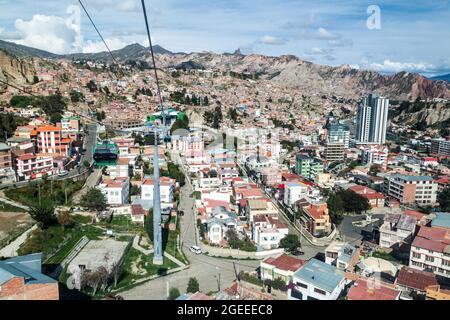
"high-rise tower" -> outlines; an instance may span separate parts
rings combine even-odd
[[[359,106],[357,114],[357,122],[356,137],[359,142],[369,142],[381,144],[385,144],[386,137],[388,117],[389,99],[371,94],[364,98],[363,103]]]

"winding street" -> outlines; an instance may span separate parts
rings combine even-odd
[[[202,254],[198,255],[191,252],[188,247],[196,244],[196,217],[193,209],[195,199],[190,195],[194,192],[188,178],[186,184],[181,188],[179,209],[185,212],[184,216],[180,216],[180,242],[182,243],[183,251],[190,263],[190,268],[150,281],[126,291],[119,293],[124,299],[143,300],[167,300],[168,288],[177,287],[183,294],[186,290],[189,278],[194,277],[198,280],[200,287],[200,291],[206,293],[229,287],[240,271],[251,271],[256,269],[259,265],[259,260],[233,260],[222,258],[218,258],[207,256]],[[172,153],[172,158],[182,169],[180,156]]]

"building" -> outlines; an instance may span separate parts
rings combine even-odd
[[[300,175],[307,179],[313,179],[318,175],[322,173],[323,173],[323,163],[320,159],[314,158],[312,158],[306,155],[302,154],[298,154],[296,157],[296,161],[295,172]]]
[[[66,117],[61,119],[60,123],[56,125],[61,127],[61,129],[63,137],[68,137],[72,139],[72,140],[76,140],[79,138],[80,130],[80,118],[75,116],[71,116],[73,117]]]
[[[427,287],[426,292],[426,300],[450,300],[450,290],[446,289],[442,289],[439,285],[434,285],[436,286],[431,286]]]
[[[0,144],[0,183],[11,183],[15,182],[15,173],[12,166],[12,156],[11,149],[7,144],[1,143]]]
[[[398,201],[403,204],[412,203],[416,203],[420,205],[432,205],[436,203],[438,185],[431,176],[419,176],[399,174],[393,174],[395,175],[386,176],[384,182],[384,190],[386,195]]]
[[[176,180],[168,177],[160,177],[160,194],[161,202],[166,203],[173,203],[174,199],[174,193],[176,184]],[[141,186],[141,199],[144,200],[153,201],[153,197],[154,179],[145,179]]]
[[[72,275],[74,288],[80,289],[83,276],[83,274],[97,271],[100,267],[104,267],[110,277],[113,274],[114,270],[120,270],[120,265],[122,265],[125,254],[131,242],[117,241],[113,239],[105,239],[103,240],[90,240],[70,262],[67,266],[67,272]]]
[[[345,155],[346,149],[344,143],[340,142],[336,142],[330,143],[332,142],[327,142],[325,145],[325,149],[324,158],[329,162],[342,161],[345,159]]]
[[[357,114],[357,123],[356,136],[358,141],[363,143],[368,142],[381,144],[385,144],[388,119],[389,99],[384,98],[373,94],[370,94],[363,99],[363,103],[359,106]]]
[[[28,255],[10,258],[5,260],[0,260],[0,300],[59,300],[59,286],[58,281],[51,278],[43,274],[41,270],[42,262],[42,253],[35,253]]]
[[[260,274],[262,280],[273,280],[280,279],[287,284],[292,283],[294,273],[300,269],[306,262],[305,260],[295,258],[283,253],[276,257],[269,257],[260,262]]]
[[[102,183],[97,186],[105,195],[107,199],[107,203],[111,205],[118,205],[127,204],[129,201],[130,182],[129,178],[120,178],[118,177],[114,179],[105,179]]]
[[[402,300],[407,300],[416,299],[420,297],[424,297],[426,293],[427,287],[432,286],[438,285],[438,282],[434,273],[424,271],[404,266],[399,271],[396,278],[395,283],[395,287],[402,292],[401,297]]]
[[[293,280],[288,287],[288,296],[289,300],[336,300],[344,288],[346,280],[345,281],[344,273],[335,267],[314,258],[310,260],[293,275]]]
[[[251,224],[252,228],[252,238],[256,245],[264,250],[269,250],[273,249],[278,248],[281,240],[283,238],[288,234],[288,227],[283,223],[279,220],[277,216],[267,216],[262,214],[254,216]]]
[[[403,214],[391,214],[387,213],[384,218],[384,222],[379,229],[380,233],[380,238],[379,243],[380,247],[384,248],[388,248],[399,249],[405,245],[409,246],[412,241],[415,232],[417,221],[415,217],[409,215]]]
[[[430,227],[422,226],[413,241],[411,247],[409,267],[419,270],[429,271],[444,277],[450,277],[450,229],[438,227]]]
[[[440,138],[442,139],[432,139],[431,142],[430,153],[433,154],[441,155],[446,156],[450,156],[450,139],[444,139]]]
[[[313,203],[302,207],[303,214],[301,215],[300,220],[305,229],[314,236],[322,236],[327,235],[332,231],[332,226],[329,215],[328,210],[327,203]]]
[[[384,207],[385,203],[385,196],[383,193],[377,192],[369,187],[358,185],[351,187],[347,189],[350,190],[358,194],[367,199],[368,203],[370,204],[371,208],[379,208]]]
[[[329,246],[325,250],[325,263],[335,266],[340,270],[347,271],[353,271],[354,267],[359,260],[360,252],[357,248],[345,242],[336,241],[332,241]]]
[[[349,141],[350,133],[349,128],[347,125],[341,124],[335,123],[337,124],[330,124],[328,127],[328,140],[327,138],[328,143],[343,143],[345,148],[349,148]]]
[[[248,199],[246,202],[245,208],[244,208],[248,221],[252,222],[253,220],[254,216],[258,215],[277,216],[278,214],[278,210],[271,200],[267,198],[259,198],[257,199]]]
[[[53,162],[53,158],[49,156],[37,156],[31,153],[27,153],[17,157],[16,160],[16,172],[18,181],[32,180],[33,179],[40,178],[45,175],[53,175],[53,169],[54,165]]]
[[[45,125],[37,128],[37,136],[38,154],[46,156],[62,156],[66,157],[70,156],[71,148],[71,138],[63,138],[62,133],[62,129],[58,127],[50,125]]]
[[[365,280],[359,279],[355,282],[348,292],[347,296],[348,300],[399,300],[400,295],[400,291],[396,290],[385,285],[378,281],[374,278]]]
[[[237,230],[237,218],[236,214],[229,211],[224,207],[219,206],[214,208],[213,209],[210,217],[207,221],[207,233],[210,243],[217,244],[222,244],[223,240],[226,240],[226,232],[229,230]]]
[[[132,159],[128,158],[119,157],[116,164],[112,164],[107,166],[107,171],[111,179],[114,179],[118,177],[126,178],[130,176],[131,172],[130,163]]]
[[[284,187],[285,185],[284,197],[283,201],[286,206],[290,206],[291,207],[299,200],[308,196],[308,186],[302,183],[298,182],[288,182],[284,183]]]
[[[388,161],[388,148],[384,147],[383,148],[377,147],[371,146],[373,147],[366,147],[361,148],[361,155],[360,153],[361,163],[364,165],[370,164],[370,165],[374,164],[378,164],[379,165],[385,170],[387,169]]]

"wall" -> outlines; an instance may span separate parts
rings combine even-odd
[[[212,256],[227,257],[232,257],[246,259],[244,258],[259,259],[263,259],[269,256],[274,256],[284,252],[284,249],[276,249],[258,252],[248,252],[240,250],[228,248],[222,248],[205,245],[204,243],[200,243],[199,245],[203,252],[208,252],[208,254]]]

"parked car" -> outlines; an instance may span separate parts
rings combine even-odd
[[[304,252],[299,248],[298,248],[293,251],[292,252],[293,255],[296,256],[304,255]]]
[[[62,177],[68,175],[69,171],[65,170],[61,170],[58,175],[58,176]]]
[[[195,246],[191,246],[190,249],[190,251],[196,254],[201,254],[202,252],[201,248],[197,246],[193,245]]]

